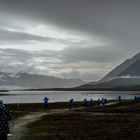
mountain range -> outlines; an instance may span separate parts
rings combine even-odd
[[[88,89],[108,89],[115,88],[113,89],[121,88],[121,89],[125,87],[125,88],[136,87],[140,87],[140,52],[133,57],[129,59],[128,59],[114,69],[110,72],[104,77],[100,80],[96,82],[91,82],[83,85],[77,88]]]
[[[125,61],[110,72],[104,77],[100,80],[96,82],[90,82],[86,84],[82,80],[78,79],[63,79],[56,77],[52,76],[48,76],[36,74],[23,73],[19,73],[15,75],[9,73],[1,72],[0,70],[0,87],[9,87],[13,89],[29,89],[33,88],[37,89],[41,88],[45,89],[64,88],[68,88],[70,91],[71,89],[78,90],[97,90],[124,89],[126,90],[129,89],[131,90],[131,88],[140,90],[140,52],[133,57]]]
[[[36,74],[23,73],[19,73],[15,75],[13,75],[9,73],[1,72],[0,70],[0,84],[1,88],[8,89],[8,88],[13,89],[21,89],[36,88],[65,88],[72,87],[76,85],[80,85],[85,83],[81,80],[79,79],[63,79],[56,77],[52,76],[48,76]]]

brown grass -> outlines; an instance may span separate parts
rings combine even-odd
[[[28,125],[29,130],[28,135],[25,139],[29,138],[31,140],[139,140],[140,138],[140,103],[130,101],[128,102],[123,102],[116,105],[114,105],[106,107],[95,107],[82,110],[72,111],[64,113],[51,115],[47,115],[43,117],[39,120],[35,122]]]

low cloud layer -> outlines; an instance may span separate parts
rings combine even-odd
[[[66,56],[66,52],[60,51],[59,52],[55,51],[30,51],[11,49],[0,49],[0,69],[5,72],[17,74],[17,73],[22,72],[36,73],[44,75],[51,75],[63,78],[73,78],[75,77],[80,78],[87,81],[89,80],[96,79],[103,76],[103,74],[108,72],[112,67],[112,63],[111,62],[106,64],[102,63],[103,62],[98,63],[93,59],[95,58],[86,60],[87,59],[86,54],[83,58],[83,62],[80,55],[79,58],[80,59],[76,58],[75,54],[67,55],[67,59],[65,58]],[[91,58],[93,57],[91,56],[95,54],[89,54],[87,55],[92,55],[88,57]],[[80,48],[79,50],[79,54],[82,54]]]

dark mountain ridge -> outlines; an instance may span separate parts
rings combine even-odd
[[[140,53],[137,54],[133,57],[130,59],[128,59],[114,69],[110,72],[98,82],[101,83],[109,81],[119,76],[124,76],[131,75],[133,73],[132,77],[133,75],[138,76],[138,73],[139,73],[140,76],[140,71],[138,72],[136,74],[136,70],[137,72],[139,68],[140,70],[139,62],[140,64]],[[130,70],[128,69],[131,69],[131,72],[129,73]]]
[[[101,89],[114,89],[121,88],[125,87],[126,89],[126,90],[130,88],[128,87],[132,87],[134,89],[133,87],[138,87],[139,90],[140,88],[140,53],[139,53],[135,55],[135,56],[130,59],[128,59],[114,69],[110,72],[104,77],[96,83],[94,84],[91,82],[78,87],[78,88],[85,89],[94,89],[92,90]]]

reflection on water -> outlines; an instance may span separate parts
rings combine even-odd
[[[91,98],[93,98],[93,100],[97,100],[99,98],[105,97],[109,100],[112,99],[116,99],[120,94],[122,97],[122,99],[133,99],[135,94],[140,92],[134,91],[9,91],[11,92],[7,93],[11,95],[0,96],[0,100],[1,98],[4,102],[5,103],[39,103],[43,102],[43,99],[46,95],[50,100],[48,101],[53,102],[65,102],[72,98],[76,101],[81,101],[85,98],[87,98],[89,100]]]

